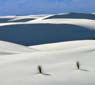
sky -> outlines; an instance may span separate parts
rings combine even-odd
[[[39,14],[53,14],[57,13],[72,12],[86,12],[90,13],[95,12],[95,0],[0,0],[0,15],[24,15]]]

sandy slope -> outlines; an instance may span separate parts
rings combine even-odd
[[[0,41],[0,55],[5,55],[10,54],[21,53],[34,52],[36,50],[34,49],[30,49],[25,46],[12,43],[4,41]]]
[[[0,84],[3,85],[28,85],[34,84],[32,85],[64,85],[62,84],[69,85],[94,85],[95,83],[95,74],[94,76],[95,70],[95,48],[93,48],[94,46],[95,41],[79,41],[75,42],[75,41],[70,42],[73,44],[69,45],[67,44],[71,44],[69,42],[66,44],[65,45],[66,48],[69,48],[65,50],[62,49],[62,46],[64,49],[64,44],[63,42],[63,47],[61,43],[61,47],[58,47],[58,49],[61,48],[61,50],[48,51],[48,50],[44,52],[43,51],[39,52],[29,53],[19,54],[15,55],[5,56],[4,55],[0,56]],[[37,74],[36,73],[38,72],[37,67],[38,65],[42,65],[44,72],[50,74],[50,76],[43,75]],[[81,64],[81,68],[87,70],[89,71],[83,71],[79,70],[79,72],[76,67],[76,61],[79,61]],[[86,46],[86,48],[82,49],[84,42],[85,42]],[[77,50],[73,47],[78,46],[80,46],[77,48],[81,50]],[[48,48],[42,48],[46,50]],[[56,46],[57,44],[58,43],[54,44]],[[90,47],[92,44],[92,48]],[[85,49],[88,48],[90,49]],[[52,45],[53,47],[53,44]],[[88,45],[89,44],[91,45]],[[39,46],[38,47],[39,49]]]
[[[57,51],[62,50],[66,51],[67,49],[67,51],[72,49],[73,52],[73,49],[77,49],[83,50],[83,48],[91,50],[91,49],[94,50],[95,49],[94,44],[95,46],[95,41],[93,40],[81,40],[79,41],[75,41],[63,42],[57,43],[45,44],[41,45],[29,46],[31,48],[38,49],[36,50],[43,51]],[[75,45],[72,45],[73,44]],[[80,48],[81,48],[82,49],[80,49]]]

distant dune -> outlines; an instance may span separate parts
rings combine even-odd
[[[59,14],[46,18],[49,19],[54,19],[57,18],[55,19],[60,18],[62,19],[63,18],[67,18],[80,19],[90,19],[95,20],[95,15],[94,14],[86,13],[76,13],[70,12],[72,13],[67,13]]]
[[[45,15],[40,17],[38,16],[40,18],[36,18],[36,20],[32,20],[32,23],[30,19],[29,23],[28,21],[24,22],[25,20],[29,20],[29,19],[34,17],[32,16],[33,17],[29,16],[25,17],[25,16],[21,18],[20,16],[10,21],[14,21],[10,23],[1,23],[0,26],[0,40],[2,40],[16,43],[24,45],[33,45],[49,43],[59,42],[66,41],[79,40],[94,39],[95,37],[95,23],[94,18],[95,18],[94,14],[90,14],[76,13],[68,13],[66,14],[50,15]],[[75,15],[75,19],[74,17]],[[20,21],[22,22],[19,22]]]
[[[28,16],[0,16],[0,23],[5,23],[18,22],[25,22],[34,20],[44,16],[46,15],[37,15],[39,16],[35,15],[30,15]]]

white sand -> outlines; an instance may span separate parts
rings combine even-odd
[[[65,42],[53,43],[31,46],[25,46],[5,41],[0,41],[0,85],[95,85],[95,40],[78,40],[76,41],[71,41]],[[64,18],[60,19],[45,19],[47,18],[54,15],[49,15],[48,17],[47,15],[45,16],[40,18],[33,21],[25,22],[18,22],[4,23],[0,23],[0,28],[2,28],[4,26],[8,26],[20,24],[26,25],[33,24],[39,24],[37,23],[46,24],[70,24],[85,27],[90,30],[95,30],[95,20],[87,19],[69,19]],[[44,73],[49,74],[51,74],[49,76],[47,75],[37,74],[38,70],[38,65],[41,65]],[[77,70],[76,62],[79,61],[81,70]],[[20,16],[17,19],[21,19]],[[15,20],[16,20],[16,18],[14,19]],[[87,70],[89,71],[84,71]]]

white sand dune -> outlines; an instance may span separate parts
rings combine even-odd
[[[81,51],[83,49],[92,50],[90,49],[94,50],[95,48],[94,44],[95,46],[95,40],[81,40],[79,41],[74,41],[64,42],[56,43],[46,44],[31,46],[29,46],[29,48],[33,48],[38,50],[41,51],[57,51],[62,50],[66,51],[67,49],[67,51],[72,49],[72,51],[75,49],[80,49],[81,47]]]
[[[62,47],[62,42],[60,47],[57,49],[61,48],[61,50],[48,51],[48,50],[44,52],[45,51],[31,53],[27,53],[7,56],[4,55],[0,56],[0,84],[3,85],[28,85],[34,84],[32,85],[64,85],[62,84],[69,85],[94,85],[95,83],[95,48],[91,48],[90,46],[92,45],[94,47],[95,40],[92,41],[88,40],[90,41],[74,41],[70,42],[73,44],[69,45],[67,45],[71,43],[67,42],[69,43],[65,44],[65,48],[69,48],[65,50],[64,47],[64,42]],[[41,65],[45,73],[50,74],[50,76],[46,75],[36,74],[38,72],[37,67],[39,65]],[[77,70],[76,63],[76,61],[79,61],[81,65],[81,69],[87,70],[89,71]],[[84,43],[85,42],[87,48],[88,46],[89,50],[85,48],[84,47],[84,51],[82,48]],[[78,50],[74,49],[75,46],[79,46],[80,50]],[[43,48],[44,50],[49,49],[47,48]],[[56,46],[57,42],[55,45]],[[63,46],[63,50],[62,48]],[[39,49],[39,46],[38,47]],[[72,47],[69,47],[70,46]]]
[[[13,22],[18,22],[16,23],[21,22],[26,22],[34,20],[45,16],[46,15],[30,15],[26,16],[16,16],[12,19],[8,20],[10,23],[10,21]]]
[[[34,15],[32,16],[30,15],[26,17],[24,16],[18,16],[12,17],[6,16],[8,17],[3,17],[0,22],[4,21],[3,22],[7,22],[5,23],[0,23],[0,40],[4,40],[0,42],[0,85],[95,85],[95,34],[95,16],[94,14],[76,13],[67,13],[67,14],[47,15]],[[38,74],[38,68],[39,64],[42,68],[42,71],[46,74],[50,74],[48,75]],[[80,70],[77,69],[76,61],[77,63],[77,60],[80,64]],[[37,18],[34,20],[24,21],[24,20],[32,18],[33,17]],[[14,44],[17,43],[19,44]],[[11,54],[13,55],[8,55]]]
[[[30,21],[43,17],[47,15],[28,15],[26,16],[0,16],[0,24],[4,25],[2,24],[4,23],[5,25],[9,24],[10,26],[10,23],[17,24],[23,22],[21,23]]]
[[[28,52],[34,52],[36,50],[34,49],[29,49],[28,47],[21,45],[8,42],[4,41],[0,41],[0,55],[14,54],[19,53],[28,53],[26,52],[30,53]]]

